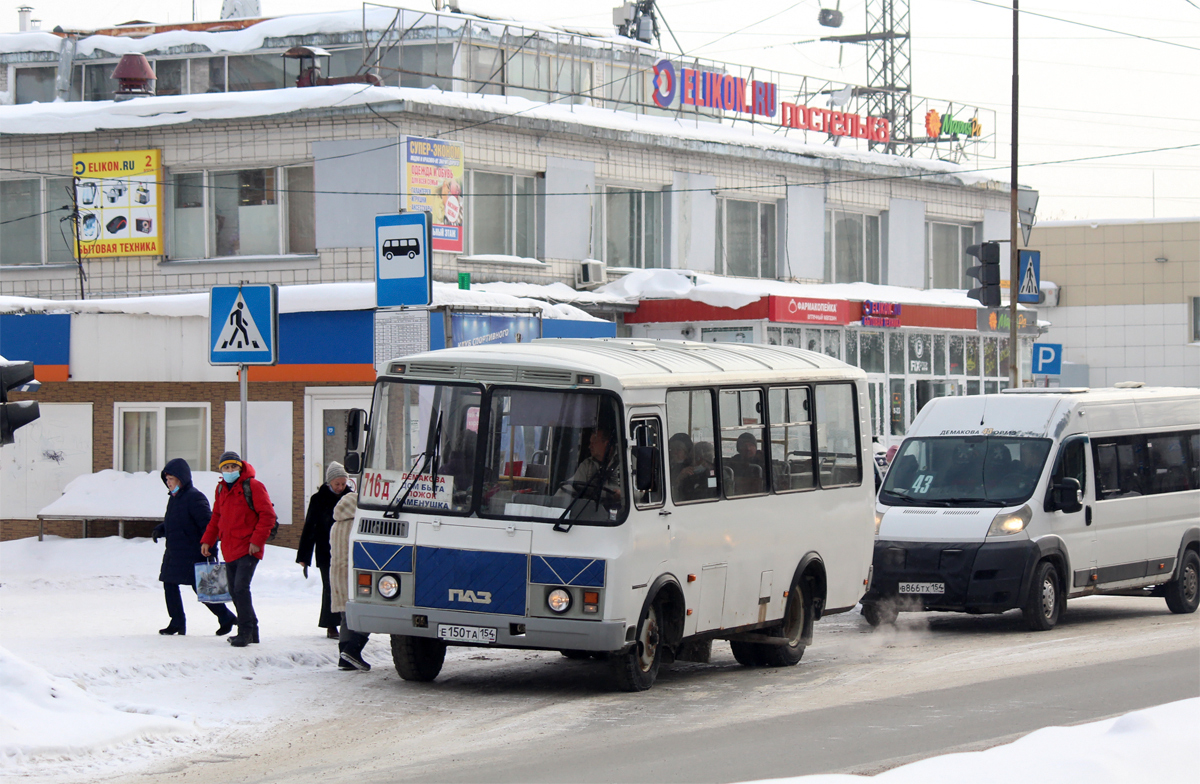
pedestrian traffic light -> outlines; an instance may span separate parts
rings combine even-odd
[[[8,402],[9,391],[26,385],[34,380],[34,366],[32,362],[12,362],[2,361],[0,365],[0,446],[14,443],[13,433],[17,429],[39,418],[40,413],[37,401]]]
[[[992,241],[967,247],[966,253],[978,259],[980,265],[969,268],[966,274],[978,280],[981,285],[968,291],[968,296],[979,301],[986,307],[995,308],[1001,305],[1000,276],[1000,248],[997,242]]]

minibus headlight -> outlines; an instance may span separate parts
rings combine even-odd
[[[569,592],[563,589],[556,589],[547,594],[547,604],[550,610],[556,613],[564,613],[570,608],[571,602],[571,596]]]
[[[394,598],[399,593],[400,587],[399,579],[392,575],[385,575],[378,580],[378,591],[383,598],[390,599]]]
[[[1013,512],[1003,512],[996,515],[991,524],[987,536],[1003,536],[1012,535],[1023,531],[1032,518],[1032,510],[1027,504]]]
[[[875,528],[875,535],[878,536],[879,534],[882,521],[886,512],[876,509],[874,514]]]

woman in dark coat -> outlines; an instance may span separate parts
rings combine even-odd
[[[330,531],[334,523],[333,511],[340,499],[350,491],[348,487],[348,474],[340,463],[332,460],[326,471],[326,482],[311,496],[300,541],[298,546],[296,562],[303,566],[305,577],[313,559],[315,548],[315,561],[322,578],[322,599],[318,626],[327,630],[327,638],[338,639],[338,614],[330,611]]]
[[[186,618],[179,588],[183,584],[188,584],[195,593],[195,564],[207,560],[200,552],[200,540],[211,517],[210,506],[206,495],[193,486],[190,467],[184,459],[178,458],[169,461],[160,475],[170,494],[163,522],[152,531],[155,543],[161,537],[166,537],[166,545],[159,578],[163,585],[170,622],[167,627],[159,630],[160,635],[186,634]],[[226,635],[236,622],[236,617],[223,603],[205,605],[218,619],[220,626],[216,635]]]

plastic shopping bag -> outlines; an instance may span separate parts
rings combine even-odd
[[[209,561],[195,564],[195,577],[197,594],[200,602],[211,604],[222,603],[232,601],[229,590],[228,575],[225,562]]]

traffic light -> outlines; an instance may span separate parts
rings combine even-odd
[[[32,362],[5,362],[0,362],[0,446],[14,443],[13,431],[39,418],[40,413],[37,401],[8,402],[8,392],[34,381],[34,366]]]
[[[991,241],[967,247],[966,253],[978,259],[980,265],[969,268],[966,274],[978,280],[981,286],[968,290],[968,296],[981,302],[985,307],[993,308],[1001,306],[1000,276],[1000,248],[997,242]]]

